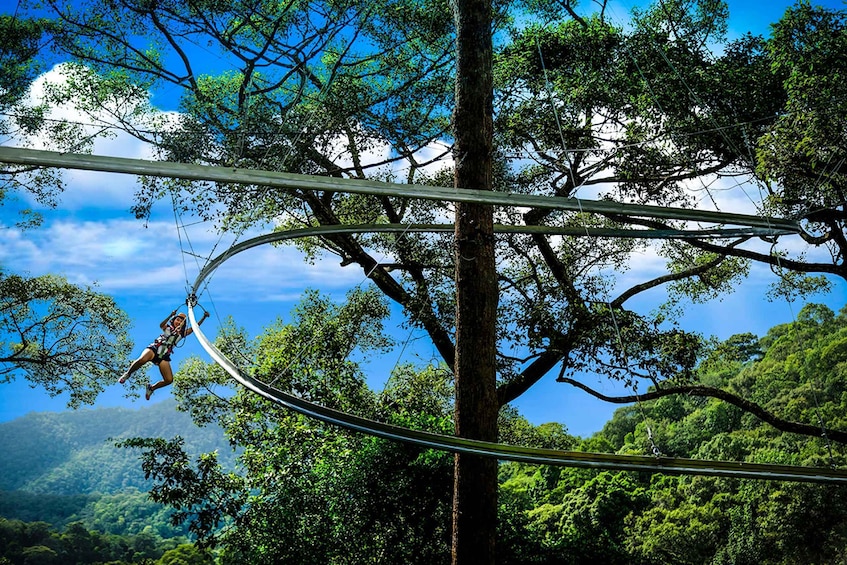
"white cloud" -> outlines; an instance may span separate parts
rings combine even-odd
[[[40,229],[23,232],[11,227],[0,230],[1,256],[4,266],[15,272],[26,272],[32,275],[51,273],[61,274],[74,282],[89,284],[97,281],[103,289],[122,287],[115,282],[130,276],[136,263],[141,271],[145,266],[145,260],[155,253],[157,245],[162,238],[152,232],[145,234],[140,222],[126,220],[106,219],[102,221],[77,221],[60,219],[49,223]],[[135,275],[136,283],[145,278]]]
[[[35,149],[68,151],[71,141],[90,140],[92,154],[143,159],[154,159],[154,147],[114,126],[118,121],[115,115],[121,115],[141,130],[165,127],[176,119],[177,113],[151,111],[129,118],[132,109],[147,106],[151,96],[142,94],[137,97],[113,104],[111,108],[92,110],[81,107],[82,99],[72,99],[61,103],[49,102],[49,109],[46,113],[47,127],[37,135],[31,136],[15,135],[4,140],[3,144]],[[128,210],[132,204],[132,198],[138,187],[135,175],[114,174],[80,170],[66,170],[61,173],[67,189],[60,197],[62,208],[66,210],[95,209],[115,209]],[[69,79],[67,74],[73,67],[67,64],[59,64],[37,78],[32,84],[24,102],[33,107],[49,101],[51,89],[66,85]],[[76,129],[70,140],[59,142],[50,134],[51,129],[63,122],[75,125]],[[31,206],[38,207],[31,194],[23,192],[19,195]]]
[[[62,275],[75,284],[88,285],[96,283],[101,291],[111,294],[183,294],[191,286],[210,255],[216,256],[227,249],[228,242],[218,244],[218,235],[200,226],[191,228],[188,237],[183,233],[181,243],[173,223],[158,221],[147,224],[132,220],[106,219],[100,221],[55,221],[38,230],[26,232],[7,226],[0,230],[0,265],[12,272],[25,273],[34,276],[50,273]],[[289,300],[308,287],[320,287],[327,290],[350,288],[366,280],[361,270],[340,267],[337,261],[330,258],[318,260],[314,265],[305,264],[301,253],[292,247],[263,245],[244,252],[222,264],[209,278],[209,292],[221,300]],[[193,257],[191,252],[204,258]]]
[[[238,295],[247,292],[256,292],[265,300],[274,295],[284,296],[291,292],[298,293],[308,287],[318,286],[329,289],[349,288],[365,279],[360,270],[351,267],[341,268],[337,260],[329,257],[318,260],[313,264],[304,263],[302,254],[292,246],[277,246],[263,245],[243,252],[228,260],[209,276],[211,289],[222,287],[235,290]]]
[[[138,186],[136,176],[80,170],[62,171],[67,190],[60,196],[60,210],[43,210],[26,192],[20,195],[25,205],[42,210],[46,223],[39,229],[23,232],[14,227],[11,209],[0,210],[0,265],[8,271],[36,276],[49,273],[62,275],[75,284],[96,285],[101,291],[120,297],[149,297],[153,300],[164,295],[183,295],[195,281],[200,270],[211,257],[223,252],[231,243],[202,223],[179,232],[167,204],[156,205],[147,223],[134,219],[129,212]],[[341,267],[336,257],[321,258],[309,265],[294,247],[265,245],[244,252],[222,264],[207,280],[207,291],[218,301],[235,305],[249,303],[290,302],[298,299],[304,289],[313,287],[338,295],[368,279],[356,266]],[[153,147],[134,137],[118,130],[103,138],[95,138],[92,148],[94,154],[146,159],[153,159]],[[93,134],[114,121],[109,112],[84,111],[73,101],[51,107],[47,119],[81,124],[81,136]],[[58,65],[37,79],[29,92],[29,104],[36,105],[44,100],[51,86],[66,82],[66,67]],[[54,151],[59,148],[45,136],[12,139],[6,144]],[[389,147],[375,147],[361,157],[367,162],[382,161],[389,155]],[[151,118],[162,124],[172,123],[179,116],[173,112],[154,114]],[[137,100],[131,103],[142,104],[147,100]],[[188,225],[193,220],[179,219]]]

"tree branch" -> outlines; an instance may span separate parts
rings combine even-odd
[[[700,275],[717,266],[727,258],[724,256],[717,256],[716,258],[704,264],[682,271],[658,277],[640,284],[634,285],[623,293],[610,304],[614,308],[620,308],[625,301],[639,293],[662,285],[674,281],[681,280]]]
[[[687,239],[686,242],[693,247],[716,254],[747,259],[779,268],[802,273],[827,273],[847,279],[847,264],[829,263],[808,263],[772,254],[766,254],[736,247],[743,241],[735,241],[729,245],[714,244],[702,239]],[[611,220],[658,229],[668,229],[670,226],[664,222],[641,218],[636,218],[614,214],[606,214]],[[804,233],[800,235],[805,241],[809,242],[809,235]],[[833,241],[838,241],[838,237],[832,237]]]
[[[603,401],[618,404],[629,404],[638,402],[658,399],[667,396],[682,394],[716,398],[733,405],[751,414],[780,431],[809,436],[821,436],[825,434],[826,439],[847,444],[847,432],[823,428],[807,424],[785,420],[776,416],[757,404],[720,389],[699,385],[680,386],[647,392],[645,394],[615,397],[607,396],[571,378],[562,377],[557,380],[576,387]]]

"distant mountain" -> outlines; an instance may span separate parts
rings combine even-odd
[[[140,409],[102,408],[71,411],[33,413],[0,425],[0,516],[28,521],[47,521],[58,527],[72,521],[81,521],[89,528],[117,534],[135,534],[147,527],[165,537],[185,533],[167,524],[169,511],[145,498],[152,482],[144,479],[138,451],[114,446],[115,442],[132,437],[184,437],[186,450],[193,456],[217,450],[222,464],[229,467],[234,466],[234,455],[219,426],[196,427],[188,414],[177,410],[175,401],[167,400]]]
[[[0,425],[0,490],[20,490],[33,493],[68,495],[91,494],[113,494],[130,487],[146,491],[150,485],[143,476],[137,451],[116,447],[114,442],[131,437],[161,437],[170,439],[178,435],[185,439],[186,449],[191,455],[218,450],[221,462],[232,465],[233,455],[220,427],[196,427],[188,414],[178,411],[174,400],[167,400],[141,409],[103,408],[72,411],[33,413]]]

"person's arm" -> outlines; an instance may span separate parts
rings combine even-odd
[[[201,325],[205,319],[209,317],[211,315],[207,312],[204,312],[204,314],[198,322],[198,325]],[[193,328],[189,327],[186,331],[184,335],[186,337],[192,333],[193,333]]]
[[[174,311],[160,323],[160,330],[164,330],[169,321],[176,315],[177,311],[175,309]]]

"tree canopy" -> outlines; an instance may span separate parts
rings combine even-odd
[[[218,548],[222,563],[262,560],[355,563],[384,559],[413,563],[446,563],[449,558],[449,536],[445,528],[452,464],[447,454],[398,444],[309,422],[240,390],[227,400],[215,399],[216,409],[228,423],[227,434],[241,449],[242,467],[233,473],[220,468],[211,454],[191,460],[179,441],[136,439],[125,444],[144,449],[144,467],[157,484],[153,497],[182,511],[179,517],[192,524],[202,543]],[[499,563],[789,563],[830,562],[843,556],[847,516],[840,486],[591,470],[505,462],[498,466],[499,499],[497,541]],[[720,399],[678,395],[649,400],[619,409],[601,431],[589,438],[573,437],[559,424],[532,425],[510,407],[500,411],[500,440],[556,449],[650,454],[649,427],[663,454],[683,457],[813,465],[844,465],[845,447],[824,437],[779,432],[769,424]],[[822,305],[804,307],[795,322],[774,327],[762,338],[743,334],[710,345],[710,353],[696,371],[700,380],[764,404],[775,414],[800,419],[820,419],[832,427],[843,428],[846,310],[836,314]],[[447,368],[419,370],[399,366],[383,391],[375,394],[348,386],[349,402],[374,418],[419,429],[446,432],[452,428],[452,383]],[[277,340],[281,354],[307,336],[298,331],[313,326],[295,318],[292,329],[277,326],[251,341]],[[180,401],[199,421],[209,408],[208,394],[178,381]],[[195,358],[188,369],[193,378],[217,369]],[[328,388],[318,392],[328,404],[341,401]]]
[[[89,288],[81,288],[58,276],[25,277],[0,271],[0,383],[5,383],[20,377],[43,389],[52,396],[67,394],[70,408],[93,403],[99,393],[114,381],[114,377],[127,362],[131,344],[125,330],[131,324],[125,313],[119,309],[112,298]]]
[[[764,262],[780,273],[774,292],[782,296],[826,288],[826,279],[803,276],[824,273],[844,277],[838,197],[821,201],[801,211],[785,209],[784,184],[769,173],[770,153],[757,149],[786,126],[779,116],[801,102],[790,29],[813,42],[811,34],[839,28],[842,14],[799,4],[790,10],[769,39],[748,36],[717,49],[727,16],[723,3],[679,1],[638,11],[628,32],[614,25],[603,11],[583,17],[567,9],[556,22],[540,25],[499,5],[493,29],[503,40],[495,62],[496,189],[564,196],[596,191],[604,198],[685,207],[720,202],[719,186],[746,181],[765,189],[751,199],[760,213],[780,212],[803,220],[808,251],[794,257],[782,237],[769,242],[755,239],[667,241],[656,247],[639,240],[511,235],[498,237],[498,400],[503,406],[559,366],[561,372],[587,371],[634,383],[690,378],[699,345],[699,337],[674,325],[672,306],[649,315],[626,308],[634,297],[657,288],[667,292],[672,304],[714,299],[729,291],[749,271],[751,259]],[[72,99],[83,109],[113,108],[114,125],[154,145],[165,159],[358,178],[393,179],[444,184],[445,175],[430,167],[433,143],[450,143],[451,78],[455,67],[449,11],[445,5],[372,4],[295,5],[145,4],[119,2],[107,4],[52,5],[55,50],[76,63],[65,68],[67,83],[51,92],[52,103]],[[387,297],[402,306],[411,324],[424,329],[449,367],[455,361],[452,258],[448,235],[334,235],[299,244],[311,253],[333,253],[346,265],[357,264]],[[221,220],[227,227],[273,221],[284,227],[383,221],[427,223],[449,214],[452,206],[329,192],[282,192],[265,188],[145,179],[135,208],[140,215],[168,190],[201,217]],[[616,215],[501,209],[494,219],[507,223],[586,227],[636,225],[667,228],[669,222]],[[667,273],[626,285],[613,273],[627,271],[637,253],[657,252],[667,260]],[[166,124],[139,93],[168,84],[179,86],[179,118]],[[395,257],[393,270],[375,269],[380,252]],[[224,71],[207,70],[207,51],[215,53]],[[822,224],[820,207],[831,210],[835,223]],[[840,49],[837,33],[826,48]],[[117,110],[110,103],[120,96],[125,101]],[[193,47],[202,38],[206,52]],[[803,72],[823,72],[821,64]],[[804,160],[813,169],[822,161]]]
[[[130,320],[111,298],[93,288],[75,285],[58,275],[30,276],[24,273],[11,273],[0,264],[0,384],[22,377],[33,386],[41,387],[52,396],[67,394],[70,408],[92,403],[126,361],[131,345],[126,332]],[[0,17],[0,26],[4,39],[0,48],[0,114],[0,136],[25,137],[47,128],[55,138],[63,128],[48,126],[43,119],[48,105],[27,101],[28,88],[51,59],[44,54],[45,37],[55,29],[50,18],[28,18],[5,14]],[[41,203],[56,207],[58,177],[53,172],[43,171],[35,173],[38,182],[31,184],[16,182],[5,164],[0,169],[0,206],[16,197],[16,190],[25,190]],[[41,223],[41,215],[28,208],[21,210],[16,226],[22,229],[36,229]]]

